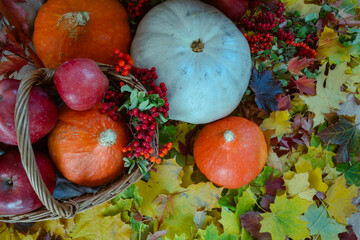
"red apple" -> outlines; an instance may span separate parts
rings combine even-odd
[[[31,143],[34,143],[49,133],[56,124],[58,116],[58,110],[53,100],[48,96],[44,90],[37,86],[31,88],[28,105],[29,115],[29,131]],[[20,83],[20,81],[13,79],[0,80],[0,142],[12,145],[17,145],[17,141],[15,128],[14,115],[17,91]]]
[[[93,60],[85,58],[76,58],[64,62],[56,71],[54,77],[54,83],[58,91],[60,96],[67,106],[72,109],[78,111],[82,111],[90,109],[96,106],[100,102],[107,92],[109,85],[108,79],[106,77]]]
[[[18,150],[13,150],[0,156],[0,215],[12,215],[23,214],[35,210],[43,205],[34,191],[30,183],[22,164],[20,154]],[[56,185],[56,180],[55,169],[50,159],[45,155],[35,151],[35,156],[36,162],[44,182],[51,194],[54,190]]]
[[[233,21],[239,21],[244,14],[248,8],[249,0],[209,0],[208,3],[213,6],[220,10],[222,12],[229,18]]]

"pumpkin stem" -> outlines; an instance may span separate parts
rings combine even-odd
[[[234,132],[228,130],[224,132],[224,137],[226,142],[230,142],[235,140],[235,136]]]
[[[193,41],[191,45],[192,50],[195,52],[202,52],[204,48],[204,43],[199,39],[194,41]]]
[[[80,33],[81,33],[79,28],[77,27],[80,26],[86,26],[86,25],[90,19],[90,15],[88,12],[84,11],[80,11],[76,12],[70,12],[65,14],[60,17],[58,21],[57,26],[59,26],[63,23],[65,28],[67,28],[70,34],[70,38],[78,38]],[[83,28],[83,32],[85,31]]]
[[[107,129],[101,133],[99,138],[98,141],[100,145],[105,147],[109,147],[115,144],[117,139],[117,135],[116,132],[111,129]]]

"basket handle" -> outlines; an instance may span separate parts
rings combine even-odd
[[[27,75],[21,80],[16,99],[15,112],[15,126],[17,137],[18,147],[21,157],[22,163],[31,184],[35,192],[45,207],[53,213],[65,218],[69,218],[74,216],[78,210],[78,205],[73,202],[67,202],[61,203],[54,199],[52,195],[47,188],[42,178],[35,160],[34,152],[30,141],[29,128],[29,123],[28,102],[31,88],[34,84],[45,83],[51,83],[55,70],[53,69],[42,68],[34,71]]]

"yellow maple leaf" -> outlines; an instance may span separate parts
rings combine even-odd
[[[325,27],[319,38],[318,46],[317,51],[317,58],[321,58],[325,57],[329,58],[329,63],[331,64],[336,63],[334,64],[339,64],[343,62],[347,62],[350,61],[350,54],[345,48],[339,41],[338,38],[339,40],[338,34],[332,29],[325,26]]]
[[[297,173],[303,173],[307,172],[312,169],[312,164],[308,161],[302,158],[300,158],[295,164],[295,168]]]
[[[326,175],[325,179],[324,177],[324,182],[328,185],[334,184],[333,183],[341,173],[336,170],[336,167],[332,166],[329,165],[331,164],[326,164],[326,165],[323,170],[323,171]]]
[[[32,231],[35,233],[29,234],[24,234],[14,230],[14,229],[10,224],[10,227],[7,226],[4,222],[0,222],[0,239],[3,240],[36,240],[39,238],[40,232],[41,231]]]
[[[73,219],[57,219],[53,220],[49,220],[47,221],[38,222],[30,229],[35,230],[43,229],[52,236],[57,236],[55,237],[61,236],[62,239],[66,240],[71,239],[69,235],[68,234],[70,229],[75,226]]]
[[[302,199],[309,200],[307,201],[312,201],[313,196],[316,194],[316,190],[311,188],[310,189],[310,184],[308,178],[309,178],[309,174],[310,173],[307,172],[303,173],[296,173],[290,180],[284,179],[284,184],[288,193],[290,197],[297,196]]]
[[[325,63],[320,67],[321,75],[317,78],[316,91],[316,96],[307,96],[303,95],[299,97],[303,99],[303,100],[308,106],[309,110],[315,114],[314,120],[314,127],[324,122],[324,114],[329,113],[339,108],[341,103],[346,101],[347,93],[340,91],[342,85],[346,82],[348,77],[345,73],[347,67],[346,63],[342,63],[344,64],[337,65],[334,70],[329,70],[327,77],[325,74]]]
[[[175,236],[175,234],[181,234],[185,232],[187,237],[190,237],[191,233],[191,229],[197,229],[193,221],[194,214],[200,209],[207,211],[215,207],[219,207],[218,200],[220,198],[223,188],[216,187],[210,182],[201,182],[197,184],[192,184],[185,188],[181,187],[183,173],[183,168],[177,164],[175,159],[166,159],[162,165],[157,166],[157,172],[152,172],[149,182],[139,181],[135,184],[139,188],[139,192],[143,199],[141,206],[141,213],[150,217],[160,218],[158,201],[153,201],[161,194],[171,197],[172,205],[171,214],[163,219],[159,230],[168,230],[167,236],[171,238]]]
[[[272,137],[277,137],[283,135],[283,134],[291,132],[291,122],[289,121],[290,117],[288,110],[284,111],[275,111],[271,113],[269,118],[265,119],[260,126],[260,127],[263,131],[271,129],[275,129],[275,131]]]
[[[321,8],[321,6],[313,4],[306,4],[304,0],[281,0],[281,2],[283,2],[287,3],[286,5],[286,9],[289,11],[297,10],[300,12],[301,16],[304,16],[312,13],[316,13],[318,14]]]
[[[84,212],[77,214],[74,218],[75,226],[70,230],[69,235],[72,240],[96,240],[100,239],[113,240],[129,240],[133,232],[130,225],[124,223],[121,219],[121,215],[109,216],[105,217],[104,214],[105,209],[111,204],[107,201],[106,203],[99,205]]]
[[[346,181],[343,175],[336,179],[333,185],[329,189],[326,194],[327,196],[324,201],[324,202],[328,204],[328,210],[329,214],[335,218],[339,223],[346,225],[347,223],[346,217],[351,217],[352,213],[357,212],[356,206],[351,203],[353,199],[357,196],[358,190],[359,188],[353,185],[347,188],[346,187]]]
[[[309,187],[321,192],[326,192],[328,189],[329,188],[327,184],[323,182],[322,178],[322,174],[321,169],[317,167],[313,170],[310,170],[309,173],[309,178],[308,178],[310,185]]]

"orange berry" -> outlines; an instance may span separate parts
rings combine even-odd
[[[161,157],[164,157],[164,155],[165,154],[161,153],[160,152],[159,157],[163,158]]]
[[[155,162],[156,161],[155,156],[151,156],[150,158],[150,162]]]
[[[148,151],[150,155],[151,154],[154,153],[154,149],[152,148],[151,147]]]
[[[149,153],[145,153],[144,155],[145,159],[147,159],[151,156],[150,155]]]
[[[162,162],[161,158],[158,158],[154,161],[158,164],[160,164]]]
[[[127,152],[127,148],[125,147],[123,147],[122,150],[123,153]]]
[[[166,148],[162,150],[162,152],[165,156],[168,152],[168,149]]]
[[[170,150],[172,147],[172,143],[170,142],[168,142],[167,145],[168,150]]]

